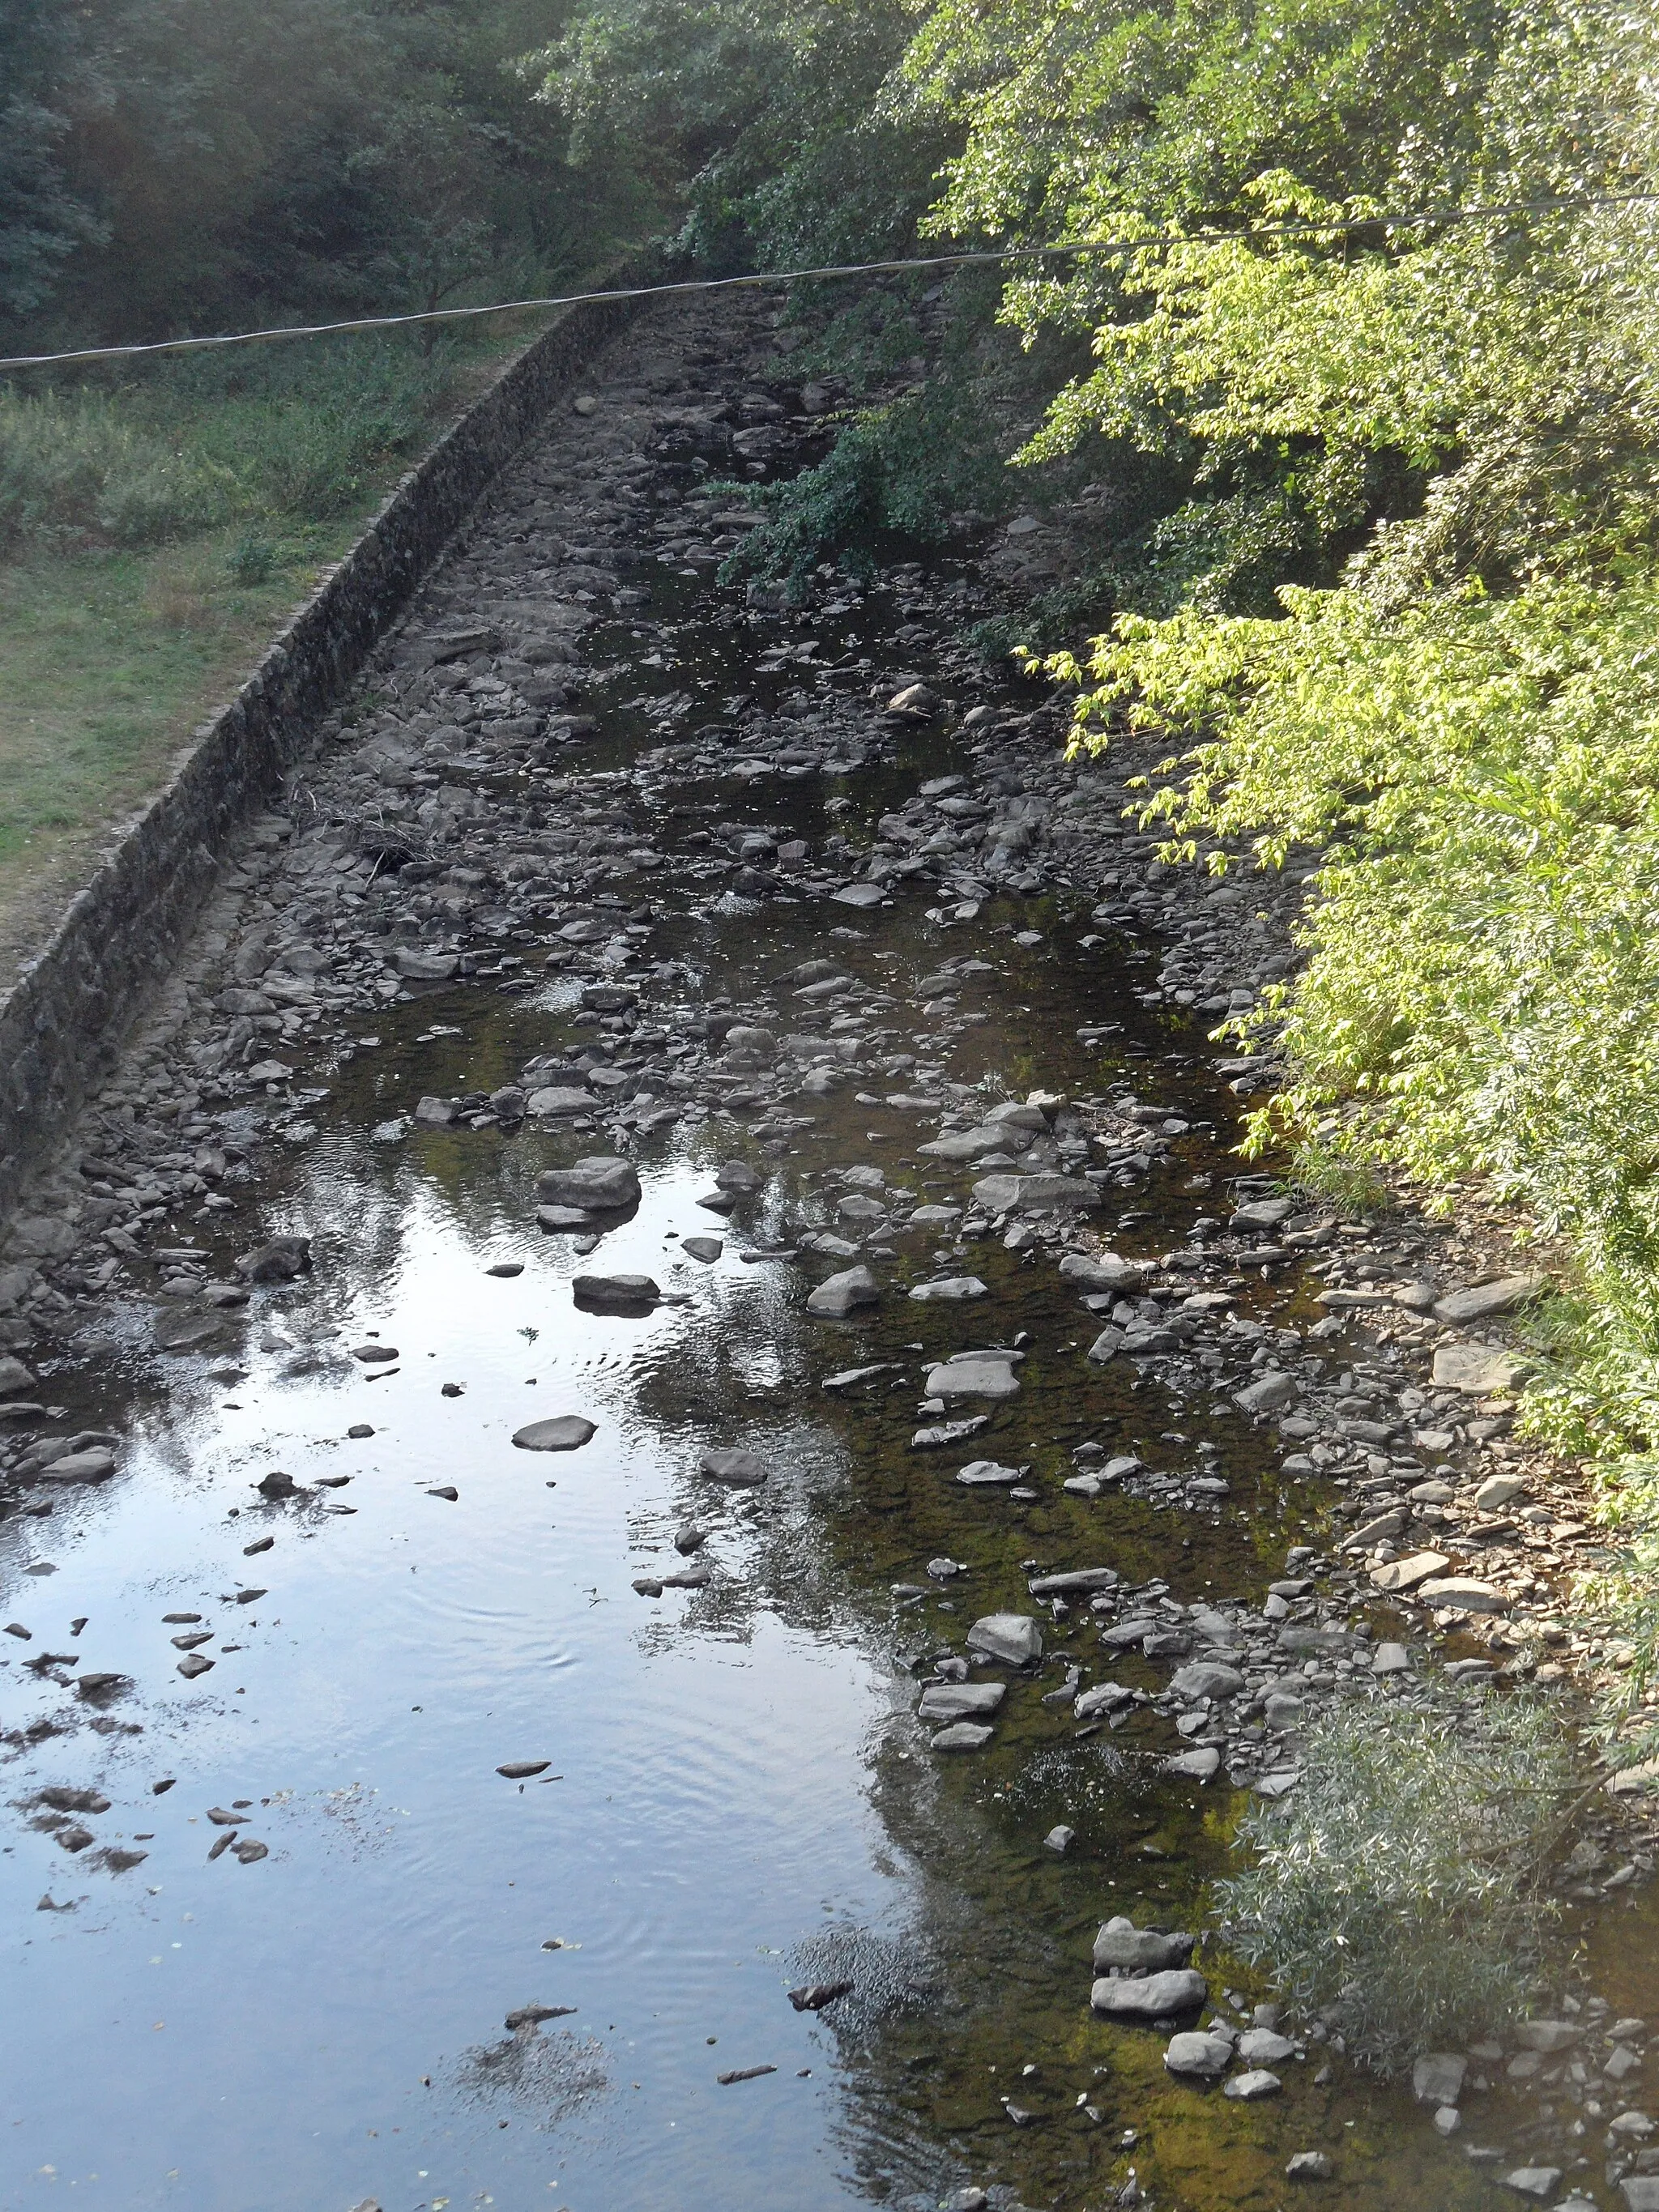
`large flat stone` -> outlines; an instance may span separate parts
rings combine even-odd
[[[972,1186],[974,1198],[987,1211],[993,1213],[1015,1212],[1025,1214],[1093,1210],[1104,1203],[1100,1188],[1091,1182],[1057,1173],[1040,1173],[1030,1175],[995,1174],[981,1178]]]
[[[1168,2071],[1179,2076],[1214,2081],[1221,2076],[1233,2060],[1232,2044],[1224,2036],[1190,2031],[1175,2034],[1165,2051],[1164,2063]]]
[[[971,1683],[933,1683],[925,1690],[918,1709],[921,1718],[945,1723],[990,1715],[999,1708],[1006,1694],[1006,1686],[999,1682]]]
[[[537,1196],[544,1203],[597,1212],[620,1211],[638,1202],[641,1194],[638,1173],[630,1161],[613,1156],[593,1156],[580,1160],[570,1167],[544,1170],[538,1179]]]
[[[988,1725],[968,1720],[954,1722],[930,1739],[930,1747],[936,1752],[946,1753],[975,1751],[984,1747],[994,1738],[994,1729]]]
[[[1550,1286],[1547,1276],[1529,1273],[1503,1278],[1455,1291],[1437,1300],[1432,1310],[1437,1317],[1445,1322],[1465,1325],[1510,1312],[1539,1296]]]
[[[1139,1979],[1098,1978],[1093,1984],[1090,1995],[1092,2009],[1109,2017],[1141,2021],[1176,2017],[1201,2007],[1207,2001],[1208,1987],[1203,1975],[1190,1968],[1155,1973]]]
[[[769,1463],[755,1451],[742,1448],[710,1448],[701,1455],[700,1468],[704,1477],[733,1487],[757,1487],[768,1480],[770,1470]]]
[[[1017,1370],[1018,1355],[986,1352],[962,1353],[928,1370],[925,1387],[927,1396],[946,1399],[973,1397],[1004,1399],[1018,1395],[1020,1387]]]
[[[1415,1589],[1428,1580],[1441,1575],[1449,1561],[1445,1556],[1431,1552],[1425,1552],[1388,1563],[1371,1570],[1370,1579],[1376,1587],[1385,1591],[1402,1593]]]
[[[869,1268],[860,1265],[829,1277],[807,1296],[806,1310],[816,1316],[842,1318],[857,1309],[878,1303],[880,1297],[880,1287]]]
[[[969,1649],[990,1658],[1015,1666],[1032,1663],[1042,1655],[1042,1641],[1040,1626],[1033,1618],[1009,1613],[998,1613],[981,1618],[970,1626],[966,1639]]]
[[[520,1428],[513,1437],[513,1443],[517,1448],[537,1451],[568,1451],[583,1447],[596,1432],[596,1425],[582,1417],[567,1415],[544,1419]]]
[[[532,1118],[550,1119],[583,1115],[592,1111],[595,1102],[587,1091],[567,1087],[550,1086],[531,1092],[526,1103],[526,1114]]]
[[[1502,1348],[1476,1344],[1453,1344],[1438,1346],[1433,1355],[1432,1378],[1435,1388],[1454,1389],[1465,1395],[1480,1397],[1503,1394],[1512,1389],[1529,1370],[1529,1363]]]
[[[649,1311],[659,1301],[662,1292],[654,1279],[641,1273],[622,1273],[612,1275],[579,1275],[572,1280],[573,1297],[579,1310],[599,1314],[638,1315]]]
[[[1138,1929],[1127,1916],[1120,1916],[1106,1923],[1098,1932],[1093,1947],[1093,1964],[1097,1973],[1111,1967],[1143,1971],[1169,1971],[1188,1966],[1197,1941],[1195,1934]]]
[[[1231,1698],[1245,1687],[1245,1677],[1238,1670],[1213,1662],[1195,1661],[1177,1669],[1170,1686],[1175,1694],[1185,1698]]]
[[[1464,1577],[1432,1577],[1419,1584],[1417,1594],[1424,1601],[1437,1607],[1455,1608],[1485,1613],[1498,1613],[1510,1610],[1510,1600],[1503,1593],[1484,1582]]]

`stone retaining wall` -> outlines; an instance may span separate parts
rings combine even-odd
[[[324,713],[337,702],[369,652],[489,483],[519,450],[577,368],[633,314],[633,304],[596,302],[567,310],[518,356],[390,496],[355,545],[279,635],[232,702],[196,732],[165,787],[126,825],[67,908],[46,945],[0,1000],[0,1212],[15,1206],[26,1177],[58,1141],[126,1030],[169,973],[216,878],[221,855],[240,824],[275,792]]]

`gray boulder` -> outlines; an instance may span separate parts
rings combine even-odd
[[[653,1279],[643,1274],[623,1273],[615,1275],[580,1275],[573,1279],[572,1288],[575,1305],[580,1310],[590,1313],[636,1315],[650,1310],[660,1299],[660,1289]]]
[[[770,1470],[769,1462],[755,1451],[741,1448],[712,1448],[701,1455],[700,1469],[705,1477],[732,1487],[757,1487],[767,1482]]]
[[[1170,1685],[1176,1695],[1188,1698],[1228,1698],[1236,1696],[1245,1687],[1245,1677],[1237,1670],[1214,1662],[1195,1661],[1178,1668]]]
[[[538,1179],[537,1196],[544,1203],[586,1211],[618,1212],[638,1202],[641,1194],[639,1174],[630,1161],[613,1156],[593,1156],[579,1160],[573,1167],[544,1170]]]
[[[857,1266],[831,1276],[812,1291],[806,1301],[806,1311],[820,1317],[842,1318],[857,1309],[878,1303],[881,1289],[868,1267]]]
[[[513,1445],[524,1449],[539,1451],[565,1451],[582,1448],[596,1432],[596,1425],[582,1417],[566,1415],[542,1419],[521,1428],[513,1435]]]
[[[1016,1369],[1019,1354],[992,1352],[975,1352],[957,1355],[929,1370],[925,1386],[927,1395],[947,1400],[963,1397],[1007,1398],[1018,1395],[1020,1386]]]
[[[36,1388],[36,1378],[21,1361],[11,1356],[0,1356],[0,1398],[21,1396]]]
[[[998,1613],[981,1618],[971,1626],[965,1638],[969,1649],[991,1659],[1017,1667],[1032,1663],[1042,1656],[1042,1641],[1040,1626],[1033,1618],[1010,1613]]]
[[[1436,1301],[1433,1309],[1436,1317],[1448,1323],[1465,1325],[1509,1312],[1540,1296],[1549,1286],[1547,1277],[1534,1273],[1511,1276],[1455,1291]]]
[[[1233,2057],[1232,2045],[1226,2037],[1194,2031],[1178,2033],[1171,2039],[1164,2057],[1167,2070],[1180,2076],[1213,2080],[1224,2074]]]
[[[1239,2101],[1255,2101],[1279,2094],[1283,2087],[1279,2077],[1267,2069],[1253,2069],[1237,2075],[1224,2084],[1223,2094],[1229,2099]]]
[[[1200,2008],[1207,2000],[1208,1988],[1204,1976],[1191,1968],[1156,1973],[1142,1978],[1127,1979],[1098,1978],[1092,1984],[1090,2001],[1094,2010],[1109,2017],[1147,2021],[1176,2016]]]
[[[1127,1916],[1120,1916],[1103,1925],[1095,1941],[1092,1960],[1097,1973],[1114,1967],[1138,1972],[1161,1972],[1188,1966],[1197,1939],[1194,1934],[1183,1932],[1168,1933],[1136,1928]]]
[[[1060,1173],[1037,1173],[1030,1175],[995,1174],[982,1178],[973,1185],[973,1196],[990,1213],[1017,1212],[1025,1214],[1093,1210],[1103,1204],[1101,1190],[1096,1184]]]
[[[994,1713],[1005,1697],[1006,1686],[1000,1683],[933,1683],[925,1690],[918,1709],[921,1718],[945,1723]]]
[[[1458,2105],[1468,2063],[1461,2053],[1428,2053],[1414,2061],[1412,2077],[1413,2094],[1418,2102],[1430,2104],[1437,2107]]]
[[[992,1740],[995,1731],[990,1726],[964,1720],[957,1723],[941,1730],[930,1740],[930,1747],[936,1752],[968,1752],[981,1748]]]

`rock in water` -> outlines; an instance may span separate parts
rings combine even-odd
[[[13,1356],[0,1357],[0,1397],[16,1397],[36,1388],[36,1378],[22,1362]]]
[[[654,1279],[643,1274],[627,1273],[611,1276],[581,1275],[574,1278],[572,1286],[574,1303],[580,1310],[599,1314],[641,1315],[659,1303],[662,1293]]]
[[[973,1751],[984,1747],[993,1738],[994,1731],[990,1726],[963,1720],[945,1728],[931,1739],[931,1748],[936,1752],[948,1753]]]
[[[1042,1656],[1042,1641],[1040,1627],[1035,1619],[1008,1613],[984,1616],[971,1626],[965,1639],[969,1649],[992,1659],[1018,1667],[1031,1663]]]
[[[1241,2101],[1254,2101],[1279,2094],[1283,2085],[1279,2076],[1263,2069],[1253,2069],[1240,2074],[1224,2085],[1224,2095],[1231,2100]]]
[[[849,1978],[835,1982],[809,1985],[787,1991],[789,2001],[796,2011],[817,2011],[837,1999],[851,1992],[854,1985]]]
[[[858,1308],[878,1303],[880,1296],[879,1285],[867,1267],[858,1266],[832,1276],[812,1290],[806,1301],[806,1311],[820,1317],[843,1317]]]
[[[572,1168],[545,1170],[538,1179],[537,1195],[542,1202],[585,1211],[618,1212],[637,1203],[642,1194],[638,1174],[630,1161],[613,1156],[595,1156],[579,1160]]]
[[[963,1683],[931,1684],[924,1692],[918,1710],[921,1719],[947,1723],[994,1713],[1006,1695],[1006,1686],[1000,1683]]]
[[[577,2008],[568,2005],[552,2006],[537,2003],[517,2008],[505,2015],[504,2027],[509,2031],[514,2033],[532,2029],[545,2021],[566,2016],[575,2012]]]
[[[1164,2053],[1164,2065],[1169,2071],[1178,2075],[1214,2080],[1225,2072],[1233,2057],[1231,2043],[1224,2037],[1194,2031],[1175,2034]]]
[[[947,1399],[972,1396],[1001,1399],[1018,1395],[1020,1386],[1015,1369],[1019,1356],[1012,1352],[976,1352],[957,1355],[930,1369],[925,1384],[927,1396]]]
[[[237,1273],[246,1281],[258,1284],[287,1282],[313,1267],[310,1238],[299,1236],[280,1237],[239,1258],[234,1263]]]
[[[1148,2020],[1176,2016],[1200,2008],[1208,1998],[1207,1984],[1202,1975],[1191,1968],[1157,1973],[1138,1979],[1098,1978],[1092,1985],[1090,2001],[1094,2010],[1109,2016],[1133,2020]]]
[[[545,1419],[528,1425],[514,1433],[512,1440],[514,1447],[534,1451],[568,1451],[583,1447],[596,1432],[596,1425],[580,1416],[567,1415]]]
[[[1103,1925],[1096,1938],[1092,1960],[1097,1973],[1115,1966],[1140,1972],[1167,1971],[1187,1966],[1197,1940],[1195,1934],[1183,1932],[1168,1933],[1137,1929],[1129,1918],[1120,1915]]]
[[[713,1448],[704,1452],[700,1462],[701,1472],[708,1478],[733,1487],[757,1487],[768,1480],[770,1469],[768,1462],[756,1452],[742,1448]]]
[[[959,1276],[936,1279],[916,1285],[908,1292],[910,1299],[916,1302],[957,1302],[977,1299],[988,1295],[988,1286],[981,1279],[969,1276]]]

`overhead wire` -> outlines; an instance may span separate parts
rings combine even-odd
[[[1413,229],[1475,221],[1659,201],[1659,191],[1639,191],[1413,210],[1186,234],[1149,231],[1138,236],[993,249],[690,279],[402,313],[0,357],[0,373],[329,337],[477,319],[483,317],[747,288],[1077,256],[1303,237],[1323,237],[1371,229]]]

